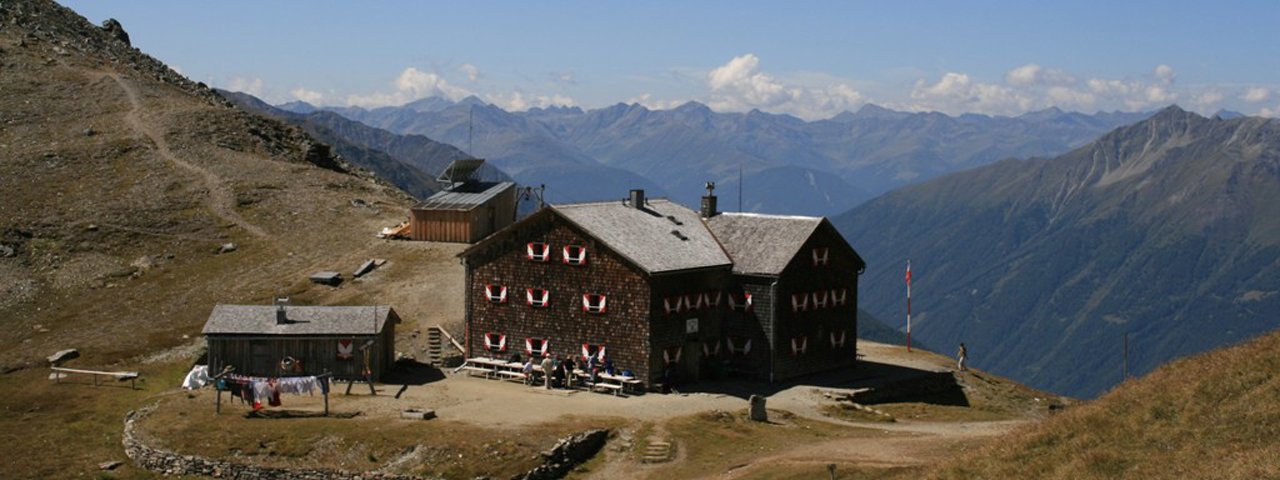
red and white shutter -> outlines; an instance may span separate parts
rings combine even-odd
[[[505,303],[507,300],[507,286],[489,284],[485,286],[486,296],[491,303]]]
[[[606,295],[590,294],[583,294],[583,304],[582,308],[584,312],[598,314],[602,314],[606,313]]]
[[[549,343],[549,339],[537,339],[526,337],[525,342],[525,353],[531,355],[537,354],[539,356],[545,356],[548,350]],[[537,350],[534,347],[534,343],[535,341],[539,342]]]
[[[831,289],[832,306],[844,306],[847,304],[847,300],[848,288],[841,288],[839,289]]]
[[[843,348],[846,342],[846,338],[847,330],[840,330],[838,337],[836,332],[832,331],[829,333],[831,344],[833,348]]]
[[[526,301],[529,306],[538,307],[547,307],[549,304],[549,290],[528,288],[526,291]]]
[[[701,294],[687,294],[682,297],[689,310],[698,310],[702,308],[703,304],[702,302],[703,298]]]
[[[682,346],[677,346],[675,347],[668,347],[663,350],[663,354],[665,363],[670,364],[679,363],[682,355]]]
[[[543,262],[548,261],[550,250],[550,245],[546,243],[534,242],[527,243],[527,257],[529,260]]]
[[[353,359],[354,349],[354,341],[350,339],[342,339],[338,341],[336,359],[342,361],[349,361]]]
[[[721,342],[714,339],[703,343],[702,347],[704,356],[708,357],[717,356],[720,354],[721,348]]]
[[[738,337],[738,341],[742,341],[742,345],[739,345],[735,342],[734,337],[727,337],[725,342],[730,353],[735,354],[744,355],[744,356],[749,354],[751,350],[751,346],[752,342],[750,338],[745,339]]]
[[[583,361],[587,361],[593,354],[596,355],[596,362],[604,362],[606,351],[605,345],[592,346],[591,344],[584,343],[581,347],[581,357]]]
[[[807,336],[802,336],[798,337],[792,337],[791,342],[792,351],[793,355],[800,355],[804,354],[807,349]]]
[[[493,352],[504,352],[507,350],[506,339],[506,335],[497,333],[486,333],[484,336],[486,350]]]
[[[817,309],[826,308],[828,304],[829,292],[828,290],[819,290],[812,293],[813,299],[813,306],[815,310]]]
[[[562,248],[562,256],[564,264],[575,265],[585,265],[587,262],[587,250],[585,246],[572,245],[568,245]]]
[[[721,300],[721,296],[722,292],[718,290],[713,291],[702,293],[703,299],[703,304],[709,308],[715,308],[719,307]]]
[[[669,315],[673,312],[673,308],[670,297],[663,298],[663,307],[665,315]]]
[[[824,266],[829,264],[829,248],[825,247],[817,247],[812,250],[813,266]]]
[[[730,294],[728,298],[731,310],[748,311],[752,310],[752,295],[749,293],[745,293],[740,296]]]
[[[793,309],[793,312],[802,312],[808,310],[809,300],[809,295],[805,293],[796,293],[791,295],[791,301]]]

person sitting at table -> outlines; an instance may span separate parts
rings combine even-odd
[[[612,375],[616,374],[615,373],[614,367],[611,358],[606,357],[603,363],[603,371],[607,374]]]
[[[573,388],[573,376],[576,369],[576,364],[571,354],[570,356],[566,356],[563,366],[565,382],[565,388]]]
[[[532,354],[524,364],[522,368],[522,372],[525,376],[524,380],[526,385],[532,385],[534,381],[534,360]]]

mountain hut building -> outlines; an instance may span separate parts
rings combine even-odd
[[[467,356],[572,355],[582,358],[602,352],[618,370],[628,370],[650,385],[736,374],[771,381],[852,365],[856,356],[857,281],[866,264],[825,218],[716,213],[714,195],[705,196],[701,213],[664,199],[646,199],[643,190],[633,190],[626,200],[549,206],[494,234],[459,254],[466,270],[465,316]]]

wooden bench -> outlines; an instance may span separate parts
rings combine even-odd
[[[612,390],[615,395],[621,395],[623,388],[622,384],[609,383],[602,381],[597,382],[585,382],[589,389],[593,391],[597,388]]]
[[[495,372],[500,376],[507,377],[504,379],[515,381],[519,381],[523,382],[527,377],[524,373],[520,372],[513,371],[507,370],[499,370]]]
[[[473,375],[480,374],[487,378],[494,374],[495,370],[494,369],[465,365],[460,369],[468,371],[469,374]]]
[[[136,389],[136,380],[139,376],[139,372],[123,371],[103,371],[76,369],[61,367],[50,367],[55,373],[54,377],[56,382],[60,383],[63,373],[75,373],[92,375],[95,387],[99,384],[98,376],[114,377],[117,381],[130,381],[130,389]]]

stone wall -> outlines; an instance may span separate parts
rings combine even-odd
[[[288,469],[241,464],[190,455],[184,455],[146,445],[135,430],[135,422],[151,413],[159,404],[155,404],[126,414],[122,439],[126,454],[135,464],[147,470],[165,475],[182,475],[245,480],[402,480],[419,479],[423,477],[367,472],[353,472],[323,469]]]
[[[184,455],[146,445],[135,429],[135,423],[157,409],[158,403],[126,413],[122,441],[126,454],[134,463],[144,469],[164,475],[200,476],[241,480],[415,480],[427,478],[414,476],[373,472],[353,472],[325,469],[289,469],[242,464],[190,455]],[[584,432],[562,439],[548,451],[542,453],[545,463],[524,474],[515,476],[514,479],[539,480],[562,478],[572,469],[593,457],[604,446],[610,431],[601,429]]]

